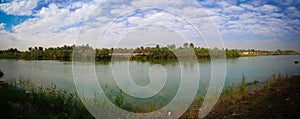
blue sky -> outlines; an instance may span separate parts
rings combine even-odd
[[[175,31],[183,34],[182,36],[188,39],[198,45],[205,47],[204,40],[215,40],[201,38],[197,36],[195,31],[187,21],[198,21],[209,19],[222,37],[225,48],[249,49],[248,48],[273,50],[278,49],[287,49],[300,50],[300,0],[271,0],[267,1],[261,0],[233,0],[223,1],[219,0],[179,1],[150,0],[138,1],[118,0],[120,1],[90,0],[27,0],[17,0],[13,1],[3,0],[0,5],[0,49],[6,49],[13,47],[24,50],[31,46],[36,46],[51,47],[74,44],[74,42],[77,38],[88,41],[97,39],[101,33],[109,23],[113,23],[106,31],[104,41],[98,46],[109,47],[118,42],[116,38],[126,37],[137,40],[148,30],[155,28],[150,24],[165,26],[169,30],[158,29],[149,37],[167,39],[165,43],[174,43],[179,45],[181,42],[172,41],[172,37],[165,35],[167,34],[172,35]],[[133,47],[137,45],[134,40],[129,40],[124,44]],[[155,7],[155,9],[140,9],[143,7]],[[205,28],[207,24],[203,22],[201,27]],[[140,28],[144,26],[150,28]],[[202,11],[206,11],[202,15]],[[180,14],[184,19],[180,18]]]

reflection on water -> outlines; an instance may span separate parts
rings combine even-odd
[[[46,83],[44,84],[54,83],[63,88],[69,89],[74,88],[72,73],[72,62],[67,61],[65,62],[61,61],[45,60],[5,60],[1,59],[0,62],[0,67],[5,73],[4,78],[12,80],[17,79],[21,76],[23,78],[32,80],[38,83]],[[283,75],[284,74],[292,75],[300,73],[300,64],[294,64],[294,61],[300,59],[300,56],[294,55],[288,56],[271,56],[249,57],[244,57],[233,59],[227,59],[226,63],[227,67],[226,84],[229,84],[239,82],[243,73],[245,74],[247,81],[260,80],[264,80],[269,77],[272,73],[280,71]],[[136,83],[140,85],[146,85],[149,81],[149,70],[152,65],[157,64],[161,65],[166,69],[168,79],[176,80],[180,78],[180,68],[184,68],[187,72],[182,73],[198,73],[193,71],[196,67],[200,67],[200,83],[208,83],[211,73],[210,69],[211,64],[209,59],[201,59],[198,63],[186,62],[181,65],[181,67],[177,61],[142,62],[137,61],[133,61],[127,62],[128,61],[104,62],[95,62],[96,73],[98,77],[104,77],[109,80],[113,79],[111,65],[112,65],[116,68],[120,68],[125,67],[129,62],[129,69],[123,69],[124,71],[117,74],[120,77],[126,73],[130,73],[131,77],[134,81]],[[93,66],[93,64],[87,63],[79,63],[76,65],[87,66],[85,67]],[[95,73],[82,70],[82,74]],[[217,72],[213,72],[213,75],[217,75]]]

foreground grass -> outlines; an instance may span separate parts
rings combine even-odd
[[[0,88],[0,114],[2,119],[26,118],[37,118],[42,119],[40,118],[54,119],[59,118],[59,119],[63,118],[82,119],[88,119],[93,118],[78,98],[75,93],[67,93],[66,91],[58,90],[55,85],[50,85],[52,86],[46,88],[40,87],[36,87],[31,81],[27,80],[20,80],[12,85],[5,85]]]

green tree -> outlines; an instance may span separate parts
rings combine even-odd
[[[193,50],[194,48],[194,44],[192,43],[190,43],[190,46]]]
[[[158,49],[161,47],[158,45],[157,44],[155,48]]]
[[[142,50],[140,48],[136,48],[136,50],[132,53],[142,53]]]
[[[189,45],[187,42],[183,44],[184,49],[185,48],[188,48],[188,44]]]
[[[39,51],[43,51],[43,47],[39,47],[38,49]]]
[[[105,48],[101,48],[103,49],[96,49],[96,56],[94,56],[98,59],[108,59],[112,56],[110,56],[110,52],[109,49]]]
[[[29,52],[32,52],[34,50],[32,49],[34,48],[30,47],[28,48]]]
[[[172,45],[168,45],[167,47],[172,50],[176,49],[176,45],[174,44],[170,44]]]

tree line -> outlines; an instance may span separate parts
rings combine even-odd
[[[213,49],[201,47],[195,47],[193,43],[184,43],[183,45],[177,48],[175,44],[169,45],[162,47],[158,45],[154,47],[143,47],[143,46],[136,48],[93,48],[87,44],[88,45],[82,45],[78,46],[74,45],[69,46],[65,45],[61,47],[52,47],[48,48],[38,47],[29,47],[27,51],[20,51],[15,48],[11,48],[7,50],[0,50],[0,59],[15,59],[38,60],[66,60],[79,59],[77,58],[83,59],[87,59],[92,60],[90,59],[101,60],[109,60],[113,57],[122,58],[129,58],[133,60],[141,60],[164,59],[176,59],[179,57],[191,57],[196,56],[196,58],[207,58],[223,56],[230,57],[240,57],[242,52],[252,52],[269,53],[272,51],[260,51],[252,49],[248,50],[227,49],[223,49],[213,48]],[[286,52],[279,50],[274,53],[280,54],[284,54]],[[294,51],[288,51],[288,53],[294,53]]]

